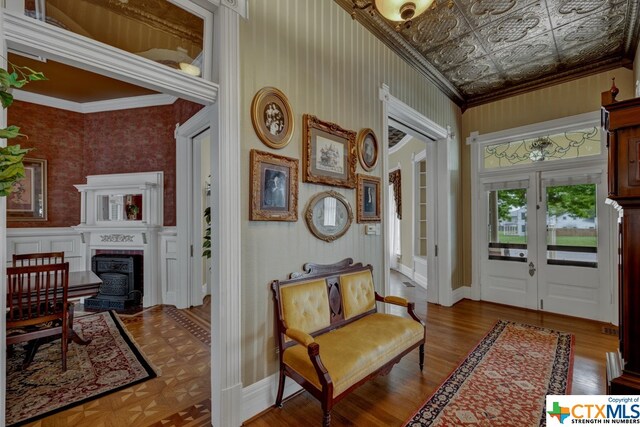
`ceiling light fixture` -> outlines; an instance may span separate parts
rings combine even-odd
[[[407,29],[411,27],[413,19],[417,17],[423,13],[433,4],[434,0],[414,0],[410,1],[402,0],[368,0],[363,3],[354,0],[352,16],[355,20],[356,10],[367,10],[373,15],[375,10],[386,19],[396,23],[396,30]]]

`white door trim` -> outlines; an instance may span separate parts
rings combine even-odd
[[[437,244],[438,256],[432,268],[436,270],[438,289],[438,304],[449,306],[453,305],[451,248],[455,247],[450,243],[453,236],[453,228],[457,225],[449,220],[452,216],[450,211],[456,196],[451,193],[451,186],[449,165],[450,149],[452,135],[449,128],[444,128],[426,117],[390,94],[390,89],[386,84],[382,84],[379,91],[379,97],[382,102],[382,119],[383,131],[382,146],[383,172],[382,183],[384,189],[388,184],[389,163],[388,158],[388,127],[390,118],[405,124],[435,141],[435,156],[437,160],[436,177],[438,190],[435,203],[437,207],[435,222],[436,235],[429,252],[433,253]],[[387,218],[383,223],[383,233],[384,255],[383,259],[384,279],[384,291],[387,296],[390,291],[390,261],[389,232],[389,222]],[[390,200],[386,194],[383,201],[383,212],[388,212]]]
[[[192,241],[193,237],[191,232],[192,222],[196,215],[192,198],[193,192],[193,183],[191,178],[194,172],[193,155],[193,138],[211,127],[212,106],[201,110],[187,121],[176,129],[176,214],[178,258],[178,277],[182,286],[176,283],[176,307],[181,309],[195,304],[190,288],[197,275],[202,269],[202,258],[195,255],[200,253],[201,248]],[[191,245],[194,245],[194,257],[191,256]],[[217,239],[217,233],[213,234],[212,239]],[[216,241],[211,244],[218,246],[220,242]],[[212,145],[217,143],[212,137]]]

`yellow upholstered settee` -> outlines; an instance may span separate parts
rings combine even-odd
[[[306,273],[292,273],[291,279],[284,281],[274,281],[271,285],[276,305],[275,310],[280,362],[280,375],[276,406],[281,406],[286,375],[301,385],[321,402],[323,411],[323,426],[329,426],[332,406],[361,384],[380,374],[386,374],[406,354],[419,346],[419,366],[422,371],[424,358],[425,324],[414,314],[414,304],[399,297],[382,297],[374,291],[371,266],[353,265],[351,258],[331,265],[305,264]],[[407,307],[409,318],[377,312],[376,301]]]

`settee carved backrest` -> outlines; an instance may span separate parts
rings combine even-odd
[[[296,326],[288,324],[285,319],[296,318],[289,313],[284,313],[295,305],[283,299],[292,292],[287,292],[287,288],[311,283],[315,284],[319,281],[325,282],[329,316],[329,324],[316,330],[303,330],[313,336],[316,336],[342,326],[363,316],[376,311],[375,304],[372,309],[346,320],[344,310],[340,279],[344,275],[362,272],[371,273],[372,269],[371,265],[363,266],[360,262],[354,265],[352,259],[348,258],[335,264],[325,265],[308,263],[304,265],[305,272],[290,274],[290,279],[282,281],[276,280],[271,283],[271,287],[275,304],[275,314],[276,332],[281,349],[297,344],[284,335],[286,328]],[[300,310],[309,310],[301,306]]]

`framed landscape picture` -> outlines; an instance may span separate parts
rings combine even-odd
[[[252,102],[251,111],[252,124],[257,135],[264,144],[272,148],[280,149],[284,147],[289,143],[294,131],[294,125],[292,109],[286,96],[279,90],[273,87],[266,87],[259,90],[254,97]]]
[[[357,197],[358,202],[357,213],[357,223],[372,222],[381,222],[381,205],[380,201],[381,191],[381,181],[378,177],[362,175],[358,174]]]
[[[297,221],[298,217],[297,209],[298,197],[298,160],[290,158],[256,150],[251,150],[250,157],[250,221]]]
[[[25,158],[23,161],[25,169],[25,177],[14,183],[12,193],[7,196],[7,221],[42,221],[47,219],[46,201],[47,199],[46,189],[47,177],[47,161],[43,159],[31,159]]]
[[[303,119],[303,182],[317,183],[349,188],[355,188],[356,155],[355,150],[355,141],[356,133],[342,128],[336,124],[323,121],[312,115],[304,114]]]

